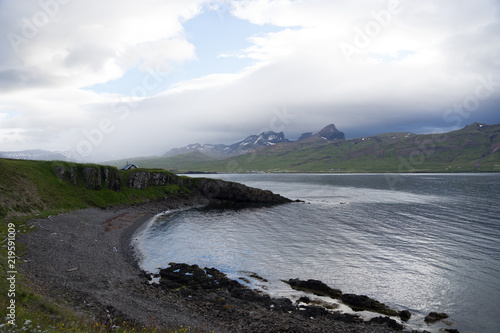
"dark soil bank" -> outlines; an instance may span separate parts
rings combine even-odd
[[[36,291],[53,299],[68,301],[78,312],[104,323],[108,314],[119,324],[124,320],[140,325],[169,327],[188,326],[202,331],[229,332],[387,332],[399,328],[391,321],[381,318],[368,323],[351,316],[331,313],[320,307],[299,307],[287,299],[273,299],[256,293],[227,278],[215,269],[184,265],[174,265],[161,271],[161,283],[154,285],[149,283],[147,275],[140,271],[130,251],[130,240],[136,229],[158,213],[171,209],[186,208],[208,204],[206,197],[173,198],[141,205],[104,209],[92,208],[30,221],[36,231],[20,236],[28,251],[21,269]]]

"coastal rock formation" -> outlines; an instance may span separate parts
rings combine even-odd
[[[142,170],[138,171],[134,171],[128,174],[127,186],[130,188],[134,188],[140,190],[153,186],[165,186],[179,183],[177,182],[177,176],[171,173],[164,172],[158,171],[151,171]]]
[[[370,323],[385,324],[390,328],[393,330],[398,331],[402,331],[404,328],[404,326],[398,323],[394,320],[388,317],[375,317],[370,320]]]
[[[223,181],[219,179],[199,178],[194,181],[190,180],[183,180],[181,184],[193,184],[199,193],[208,198],[226,201],[237,202],[271,203],[282,203],[289,202],[292,201],[268,190],[265,190],[249,187],[239,183]]]
[[[173,290],[185,287],[188,287],[195,290],[201,289],[205,290],[210,289],[215,289],[224,288],[228,290],[243,288],[243,286],[236,281],[228,279],[226,275],[214,268],[207,268],[201,269],[198,265],[178,264],[172,263],[170,267],[161,269],[159,273],[160,277],[160,284],[164,289]]]
[[[399,312],[390,308],[384,304],[377,301],[365,295],[347,294],[343,294],[341,299],[343,303],[351,307],[355,311],[362,311],[366,310],[375,312],[391,316],[398,316]]]
[[[170,295],[189,300],[187,304],[190,310],[207,318],[217,318],[217,321],[229,331],[234,332],[301,332],[385,332],[401,329],[394,320],[386,319],[375,320],[371,322],[364,322],[359,316],[331,312],[320,306],[293,303],[289,298],[273,298],[250,289],[236,281],[230,279],[223,273],[214,268],[201,268],[196,265],[170,263],[168,267],[160,270],[159,275],[160,279],[158,284],[151,285]],[[147,272],[141,274],[147,278]]]
[[[430,324],[448,318],[448,315],[444,313],[431,312],[426,316],[424,320],[425,322]]]
[[[90,166],[79,165],[66,168],[59,166],[55,167],[56,174],[59,178],[76,186],[77,186],[80,180],[84,185],[87,189],[94,190],[109,189],[115,191],[120,191],[122,177],[120,173],[116,168],[103,166]]]
[[[284,282],[288,283],[293,289],[303,291],[309,292],[319,296],[325,296],[337,299],[339,299],[343,296],[341,290],[332,288],[322,282],[317,280],[310,279],[306,281],[302,280],[298,279],[290,279]]]
[[[61,179],[74,185],[82,184],[86,189],[95,190],[109,189],[118,192],[125,186],[129,188],[140,190],[155,186],[158,187],[175,185],[186,190],[186,192],[203,196],[211,200],[234,202],[263,203],[284,203],[292,201],[270,191],[249,187],[242,184],[220,180],[221,179],[198,178],[180,177],[167,171],[161,170],[140,170],[121,171],[116,169],[115,167],[97,166],[82,166],[65,168],[61,166],[56,166],[55,171],[56,175]]]
[[[298,279],[290,279],[287,281],[282,281],[288,284],[294,289],[312,293],[316,295],[330,297],[334,299],[338,299],[350,307],[355,311],[363,311],[365,310],[391,316],[399,316],[402,320],[407,321],[411,317],[411,313],[407,309],[399,312],[390,308],[386,305],[365,295],[347,294],[343,294],[341,290],[332,288],[318,280],[310,279],[306,281]]]
[[[411,318],[411,312],[407,310],[403,310],[401,311],[400,311],[399,315],[402,320],[406,322],[407,321]]]

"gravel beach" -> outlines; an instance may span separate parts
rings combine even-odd
[[[189,327],[202,332],[387,332],[393,331],[387,324],[360,322],[350,317],[331,314],[315,307],[300,311],[287,300],[276,300],[256,297],[240,292],[238,297],[227,291],[215,290],[211,291],[195,290],[172,291],[148,283],[147,278],[138,267],[130,247],[130,240],[135,231],[154,216],[166,210],[188,208],[208,204],[208,199],[201,197],[172,198],[144,204],[103,209],[91,208],[30,221],[34,231],[19,236],[19,241],[26,244],[27,254],[22,258],[25,262],[20,268],[34,291],[59,302],[67,302],[79,313],[103,324],[109,314],[117,326],[124,321],[138,325],[147,325],[153,327]]]

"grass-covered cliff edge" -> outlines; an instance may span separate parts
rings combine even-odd
[[[247,187],[240,184],[213,179],[180,177],[165,170],[157,170],[137,169],[125,171],[109,166],[52,161],[32,161],[0,159],[0,217],[2,218],[44,213],[48,214],[88,207],[103,207],[121,204],[131,204],[160,199],[173,195],[192,195],[197,194],[213,199],[241,202],[257,202],[270,203],[287,202],[285,198],[267,191]]]
[[[126,171],[107,166],[51,161],[50,162],[0,159],[0,232],[2,239],[0,270],[0,333],[7,328],[5,319],[9,312],[8,307],[12,298],[9,291],[11,284],[7,277],[12,276],[8,271],[17,270],[23,264],[21,259],[26,250],[25,245],[16,240],[20,233],[31,232],[26,223],[29,219],[43,217],[90,207],[104,208],[179,198],[201,197],[209,201],[276,203],[288,202],[289,200],[268,191],[247,187],[240,184],[211,179],[180,177],[164,170],[137,169]],[[15,277],[16,321],[19,331],[26,322],[40,324],[43,330],[48,332],[63,331],[87,331],[88,322],[82,322],[80,316],[75,314],[69,306],[52,302],[30,288],[26,277],[16,272]],[[65,318],[66,327],[55,326],[54,318]],[[9,250],[14,254],[13,259],[14,266],[9,267]],[[8,234],[15,228],[15,233]]]

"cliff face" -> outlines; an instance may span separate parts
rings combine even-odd
[[[108,189],[119,192],[125,187],[140,190],[155,186],[156,187],[175,185],[186,189],[194,194],[201,195],[211,200],[219,200],[233,202],[266,203],[281,203],[290,202],[290,200],[270,191],[253,188],[237,183],[224,181],[219,179],[180,177],[167,171],[159,170],[142,170],[120,171],[113,167],[97,166],[84,166],[80,167],[71,167],[67,169],[60,167],[55,168],[56,175],[61,179],[74,185],[82,185],[91,190],[97,190]]]
[[[202,195],[210,199],[223,200],[223,201],[240,202],[269,203],[280,203],[291,202],[291,200],[274,193],[268,190],[265,190],[249,187],[239,183],[229,182],[218,179],[201,178],[195,179],[184,178],[181,183],[183,185],[187,185],[194,188]]]
[[[56,174],[59,178],[76,186],[78,185],[81,181],[88,190],[100,190],[104,188],[119,192],[121,188],[122,177],[120,172],[115,168],[110,167],[88,166],[89,167],[84,166],[80,167],[72,166],[68,169],[66,169],[58,165],[55,169]]]

